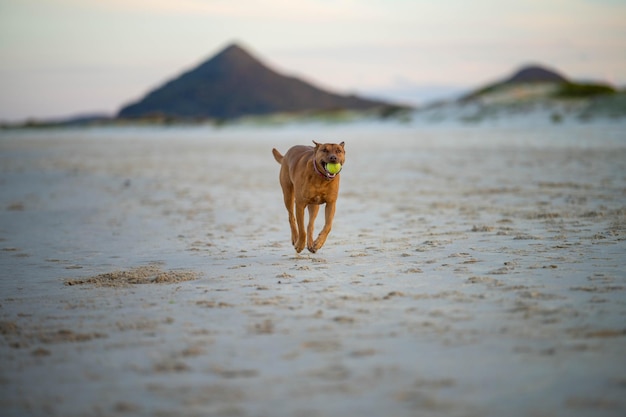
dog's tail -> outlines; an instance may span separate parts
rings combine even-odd
[[[273,151],[272,152],[274,156],[274,157],[279,164],[282,164],[283,159],[283,155],[277,150],[275,148],[271,150]]]

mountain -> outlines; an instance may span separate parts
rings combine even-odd
[[[528,83],[547,82],[564,83],[569,81],[566,78],[557,72],[540,66],[530,66],[521,68],[508,79],[503,82],[503,84]]]
[[[487,96],[501,93],[505,93],[518,87],[539,86],[540,88],[547,85],[551,86],[570,82],[566,78],[555,71],[539,66],[528,66],[520,69],[506,79],[489,84],[471,92],[461,97],[459,101],[464,102],[473,101]]]
[[[615,88],[605,83],[587,82],[578,82],[572,81],[555,71],[539,66],[530,66],[522,68],[503,81],[499,81],[480,88],[460,98],[459,102],[473,102],[479,100],[485,103],[499,103],[529,101],[540,99],[586,99],[601,96],[613,95],[618,92]]]
[[[282,75],[270,69],[237,44],[232,44],[205,62],[150,92],[139,101],[124,107],[118,113],[118,118],[138,118],[156,116],[176,118],[207,118],[228,119],[246,115],[261,115],[282,112],[299,112],[311,110],[353,109],[359,110],[390,106],[384,102],[365,99],[352,95],[341,95],[322,90],[297,78]]]

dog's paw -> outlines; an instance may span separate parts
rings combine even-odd
[[[308,246],[307,249],[312,253],[316,253],[317,249],[313,244],[312,246]]]
[[[314,253],[318,251],[324,245],[325,241],[325,239],[322,239],[318,237],[308,248],[309,250],[310,251]]]
[[[304,242],[302,243],[296,243],[294,246],[295,249],[297,253],[301,253],[305,246]]]

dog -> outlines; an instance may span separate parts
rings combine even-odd
[[[345,162],[345,155],[344,142],[337,144],[329,143],[321,144],[313,141],[315,147],[300,145],[291,147],[284,156],[274,148],[272,152],[276,160],[281,166],[279,177],[283,193],[284,201],[288,214],[291,233],[291,240],[297,253],[301,252],[306,246],[310,252],[315,253],[323,246],[331,229],[335,211],[339,188],[340,178],[339,172],[332,174],[325,168],[328,163],[340,163],[342,167]],[[313,240],[314,223],[321,204],[325,204],[325,224],[317,238]],[[305,208],[308,208],[309,216],[308,226],[306,230],[304,224]]]

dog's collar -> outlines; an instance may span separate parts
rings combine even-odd
[[[312,160],[315,171],[322,177],[330,181],[331,180],[333,180],[339,173],[339,172],[335,174],[331,174],[327,172],[326,173],[322,173],[317,166],[317,163],[315,158],[312,159],[314,160]]]

